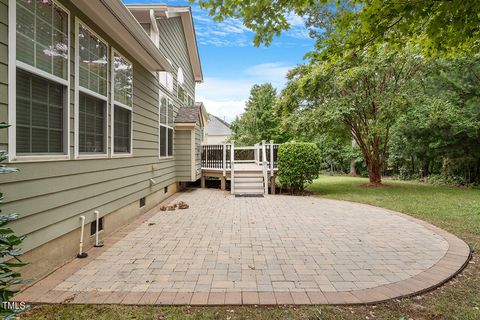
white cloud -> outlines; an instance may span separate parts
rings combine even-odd
[[[230,122],[244,111],[245,103],[250,93],[251,88],[255,84],[271,83],[277,90],[281,90],[285,84],[286,80],[285,78],[286,74],[293,66],[282,62],[273,62],[255,65],[244,69],[237,79],[205,78],[203,83],[198,85],[196,89],[196,100],[204,102],[207,111],[225,119]]]
[[[293,66],[280,62],[274,62],[270,63],[266,63],[255,65],[246,69],[245,74],[259,78],[264,78],[269,80],[266,81],[277,83],[284,80],[287,73]]]
[[[251,44],[251,37],[253,33],[242,24],[241,20],[235,19],[226,19],[221,22],[216,22],[208,15],[208,11],[200,9],[197,5],[193,5],[192,8],[193,14],[193,18],[195,22],[196,33],[198,42],[203,45],[208,45],[218,47],[243,47]]]
[[[305,19],[302,17],[298,15],[293,12],[290,12],[286,17],[288,23],[293,27],[300,27],[298,26],[304,27],[305,25]]]
[[[202,101],[204,104],[208,112],[215,115],[224,120],[230,123],[234,120],[236,116],[241,114],[244,111],[246,100],[226,100],[222,101],[216,100],[211,100],[202,96],[197,96],[197,101]]]

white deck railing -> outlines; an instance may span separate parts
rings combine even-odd
[[[266,146],[265,141],[262,141],[262,160],[263,158],[262,165],[263,176],[264,188],[264,194],[268,194],[268,163],[266,151]]]
[[[272,140],[270,143],[258,143],[253,146],[240,147],[236,146],[232,143],[224,144],[206,144],[202,145],[202,158],[201,165],[202,169],[206,169],[222,171],[225,176],[226,172],[232,170],[232,165],[235,163],[251,163],[260,166],[266,166],[271,175],[277,168],[277,158],[278,144],[274,144]],[[265,153],[263,152],[265,148]]]

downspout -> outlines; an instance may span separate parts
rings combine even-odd
[[[152,27],[154,32],[153,33],[154,36],[150,35],[153,41],[158,48],[159,46],[159,30],[157,22],[155,16],[154,10],[152,9],[150,9],[149,13]]]

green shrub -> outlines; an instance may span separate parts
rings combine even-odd
[[[317,146],[313,143],[293,142],[289,142],[279,146],[278,155],[278,165],[279,169],[278,173],[281,184],[287,186],[292,193],[296,193],[303,192],[305,185],[311,182],[320,175],[319,174],[321,165],[320,152]]]

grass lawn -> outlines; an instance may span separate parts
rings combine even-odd
[[[22,319],[233,319],[309,319],[313,320],[328,319],[433,319],[480,319],[480,261],[475,254],[473,260],[460,275],[443,286],[433,291],[417,297],[392,301],[371,306],[316,306],[294,307],[285,306],[273,307],[183,307],[143,306],[139,307],[119,306],[77,306],[63,305],[37,306],[22,315]],[[429,222],[454,234],[466,241],[476,251],[480,251],[480,189],[471,189],[444,187],[393,181],[387,181],[385,187],[371,188],[362,187],[368,180],[359,178],[322,176],[308,188],[321,197],[365,203],[402,212]]]

